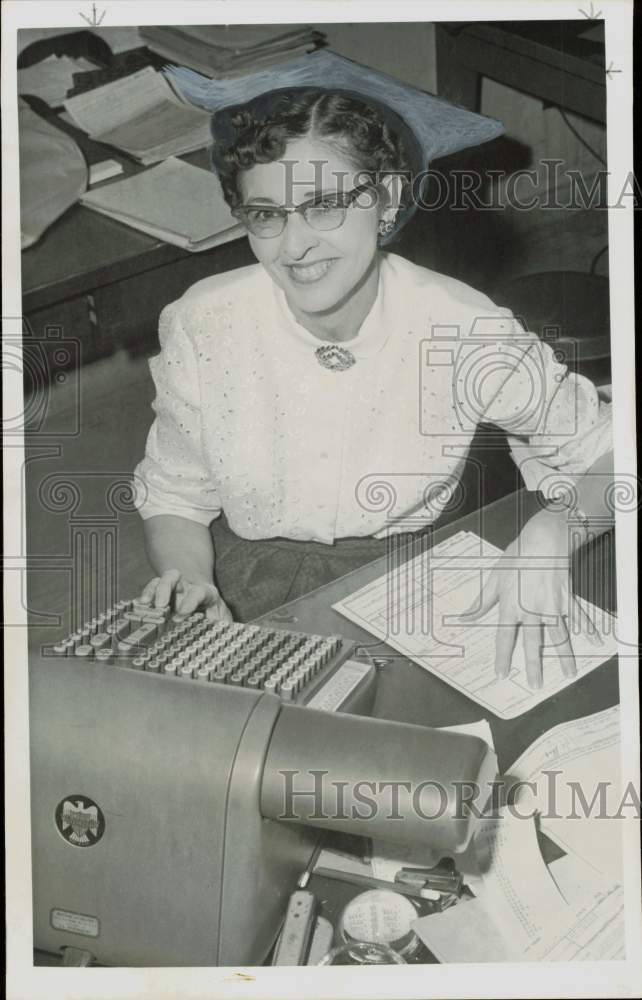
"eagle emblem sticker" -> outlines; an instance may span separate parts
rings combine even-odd
[[[105,820],[102,811],[93,800],[83,795],[70,795],[59,803],[55,812],[56,827],[63,838],[71,845],[77,847],[92,847],[102,838],[105,828]]]

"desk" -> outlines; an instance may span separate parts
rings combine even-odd
[[[437,727],[475,721],[483,715],[488,719],[493,735],[500,773],[505,772],[513,761],[540,735],[557,724],[600,711],[619,702],[617,660],[612,658],[583,679],[517,719],[503,720],[497,718],[436,677],[382,644],[372,653],[391,653],[395,656],[380,670],[377,697],[373,714],[378,717]],[[279,625],[289,627],[281,618],[289,617],[293,628],[324,633],[338,633],[362,643],[373,643],[373,637],[331,608],[333,604],[387,571],[385,556],[277,610]],[[434,531],[434,544],[461,530],[470,530],[502,548],[516,536],[519,527],[537,508],[535,494],[519,491]],[[606,534],[578,556],[576,592],[606,610],[615,611],[615,556],[613,537]],[[364,888],[313,874],[307,887],[322,901],[321,912],[334,923],[345,905]],[[560,856],[559,849],[543,836],[539,836],[543,857],[548,861]],[[425,964],[437,961],[423,946],[415,961]],[[588,564],[594,568],[594,573],[583,572]],[[269,613],[260,621],[270,621]]]
[[[374,715],[380,717],[436,726],[468,722],[479,718],[483,711],[467,698],[416,665],[398,657],[382,670]],[[489,719],[497,750],[500,770],[504,770],[536,737],[559,722],[593,713],[618,702],[617,663],[612,659],[575,684],[516,720]],[[332,634],[341,633],[358,641],[371,643],[373,638],[333,611],[331,604],[385,571],[385,558],[369,564],[259,619],[299,630]],[[521,490],[463,518],[455,519],[434,532],[435,544],[462,528],[474,531],[503,547],[514,537],[520,523],[535,510],[536,497]],[[613,609],[614,585],[614,552],[607,535],[587,553],[596,572],[589,575],[590,589],[577,588],[587,597],[609,609]],[[330,880],[314,878],[309,885],[325,900],[325,912],[334,916],[350,894],[350,888]],[[143,566],[130,563],[129,571],[120,574],[122,593],[137,593]],[[53,958],[37,955],[38,964],[59,964]]]
[[[154,344],[158,315],[165,305],[179,297],[190,285],[204,277],[256,262],[247,240],[242,238],[199,253],[191,253],[161,241],[76,204],[57,220],[37,243],[22,253],[23,313],[36,336],[41,337],[46,326],[62,326],[64,333],[80,339],[83,363],[111,352],[120,344],[140,350],[146,344]],[[89,165],[108,159],[116,159],[123,167],[123,176],[127,177],[146,169],[112,147],[94,141],[41,104],[32,100],[32,107],[76,141]],[[183,157],[186,161],[205,169],[209,167],[207,149]]]
[[[480,706],[424,669],[382,644],[373,653],[394,657],[380,671],[374,713],[377,717],[430,726],[444,726],[475,721],[485,714]],[[600,711],[618,702],[617,659],[612,658],[575,684],[516,719],[502,720],[488,713],[488,719],[493,733],[500,771],[504,770],[541,734],[559,723]],[[333,604],[384,573],[387,569],[385,556],[279,609],[277,625],[315,633],[340,634],[371,647],[375,640],[372,636],[331,608]],[[538,510],[536,495],[522,489],[462,518],[456,519],[433,532],[435,545],[461,529],[472,531],[503,549],[518,534],[520,525]],[[577,556],[584,571],[589,560],[594,572],[577,572],[577,593],[607,610],[615,611],[615,554],[612,534],[607,534]],[[259,621],[271,621],[268,613]]]
[[[603,25],[596,24],[591,30],[591,38],[579,37],[587,28],[586,22],[577,21],[503,22],[496,23],[440,24],[436,26],[437,93],[442,97],[479,112],[481,76],[484,76],[550,103],[580,114],[599,122],[606,123],[606,79],[604,61]]]

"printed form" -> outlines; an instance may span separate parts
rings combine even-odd
[[[601,712],[560,724],[539,737],[508,770],[507,791],[514,781],[529,782],[518,789],[516,800],[522,812],[530,808],[540,811],[540,828],[566,851],[572,851],[589,863],[597,871],[618,881],[622,879],[622,821],[633,814],[622,807],[625,790],[620,779],[620,711],[617,705]]]
[[[517,717],[569,686],[617,653],[614,616],[581,599],[577,599],[596,626],[602,645],[596,646],[584,631],[570,635],[578,674],[570,679],[564,676],[555,646],[546,644],[549,632],[544,628],[544,681],[542,689],[534,690],[528,687],[521,638],[518,634],[509,677],[497,679],[494,672],[495,639],[498,617],[497,604],[480,621],[461,623],[457,617],[478,599],[484,580],[502,551],[471,532],[459,532],[451,538],[403,563],[333,606],[337,611],[499,717],[505,719]]]
[[[624,960],[624,908],[622,887],[597,875],[580,859],[571,854],[546,867],[539,848],[534,817],[527,818],[506,813],[484,820],[474,839],[481,879],[475,886],[476,899],[461,902],[445,911],[420,918],[413,927],[436,957],[443,962],[569,961]]]

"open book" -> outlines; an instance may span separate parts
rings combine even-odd
[[[171,156],[162,163],[145,171],[86,192],[80,199],[81,204],[159,239],[193,252],[204,250],[239,237],[245,232],[231,214],[222,194],[217,177],[212,173]]]
[[[192,105],[177,95],[163,74],[148,66],[138,72],[70,98],[63,103],[74,124],[95,140],[116,147],[142,163],[148,164],[203,148],[211,141],[209,113]]]

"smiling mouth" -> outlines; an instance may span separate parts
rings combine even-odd
[[[335,262],[335,259],[328,259],[308,264],[294,264],[286,265],[291,278],[296,284],[306,284],[315,282],[323,278],[327,273]]]

